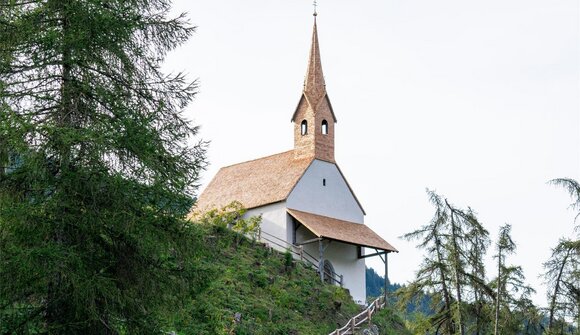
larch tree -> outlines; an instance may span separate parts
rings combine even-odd
[[[501,301],[502,296],[505,292],[505,280],[501,281],[504,276],[506,271],[505,264],[505,260],[506,256],[514,253],[516,249],[516,245],[511,237],[511,225],[506,224],[500,227],[499,236],[496,245],[497,254],[493,257],[497,259],[497,266],[496,293],[494,317],[494,335],[499,335],[499,324]]]
[[[579,311],[580,299],[580,240],[561,239],[556,247],[552,250],[552,254],[549,260],[543,264],[546,272],[543,274],[547,284],[548,312],[548,329],[552,334],[556,333],[555,328],[559,317],[563,323],[567,317],[572,317],[576,321],[578,330],[580,327],[580,315]]]
[[[576,232],[576,238],[561,238],[556,247],[552,250],[552,254],[549,260],[544,263],[545,272],[544,277],[548,286],[548,294],[549,330],[553,332],[555,327],[557,316],[573,318],[576,324],[576,328],[580,333],[580,241],[579,237],[580,231],[580,224],[576,224],[575,228]],[[569,207],[576,212],[575,221],[580,217],[580,183],[576,180],[569,178],[559,178],[549,181],[550,184],[564,188],[568,193],[573,201]]]
[[[470,304],[467,306],[469,309],[467,314],[472,318],[474,323],[469,331],[470,334],[479,335],[487,333],[488,326],[491,322],[487,306],[493,294],[490,288],[485,281],[486,276],[485,265],[483,261],[490,243],[489,235],[480,224],[474,224],[468,229],[466,237],[467,245],[467,262],[468,266],[465,272],[467,280],[467,285],[470,290]]]
[[[195,30],[182,15],[169,17],[171,0],[0,0],[0,326],[0,333],[96,334],[139,333],[159,333],[163,327],[160,315],[172,306],[177,309],[180,294],[188,290],[188,271],[195,248],[188,241],[188,226],[184,218],[191,205],[199,173],[205,167],[205,143],[195,139],[197,128],[184,118],[183,110],[196,94],[196,83],[187,81],[183,74],[167,75],[160,68],[167,53],[186,41]]]
[[[464,291],[467,286],[480,288],[480,285],[485,285],[485,278],[479,278],[477,274],[482,274],[483,265],[480,258],[475,260],[473,246],[482,248],[481,255],[485,254],[485,249],[489,243],[488,233],[478,221],[475,214],[471,209],[463,210],[454,206],[435,192],[427,190],[430,202],[435,206],[435,213],[430,223],[413,232],[407,234],[402,237],[408,240],[419,240],[418,247],[426,250],[427,254],[414,280],[399,294],[405,301],[426,291],[433,292],[441,296],[442,303],[438,312],[432,319],[433,327],[437,333],[442,328],[446,334],[465,334]]]
[[[536,317],[529,312],[536,310],[531,300],[531,295],[535,292],[533,288],[526,284],[523,271],[520,266],[508,265],[506,263],[507,256],[515,253],[517,247],[511,236],[511,225],[506,224],[500,227],[498,238],[495,245],[497,253],[493,257],[497,262],[497,277],[492,280],[489,286],[495,289],[494,314],[494,334],[507,334],[524,332],[526,326]]]
[[[439,306],[435,310],[435,315],[431,318],[431,322],[437,333],[442,328],[446,334],[454,334],[452,311],[452,297],[450,291],[451,284],[445,247],[445,241],[444,232],[448,229],[444,226],[447,222],[440,197],[435,193],[428,190],[429,199],[435,206],[436,212],[430,223],[413,232],[404,235],[403,238],[410,241],[415,240],[419,240],[418,248],[425,249],[426,253],[424,260],[416,274],[416,279],[398,292],[401,299],[399,302],[404,305],[409,301],[424,294],[425,291],[433,292],[434,297]]]
[[[452,269],[456,294],[456,313],[458,328],[458,334],[464,335],[466,332],[466,320],[463,310],[468,301],[463,295],[463,290],[468,289],[475,291],[480,291],[485,288],[485,277],[478,277],[486,274],[482,270],[484,267],[482,258],[471,257],[474,253],[473,248],[481,248],[480,252],[481,256],[485,255],[486,250],[489,243],[489,233],[478,220],[474,212],[470,207],[466,210],[460,209],[450,204],[446,198],[444,202],[447,213],[449,229],[447,233],[448,239],[448,249],[450,253],[450,268]]]
[[[549,181],[550,184],[558,186],[564,188],[568,193],[573,200],[574,201],[570,204],[570,208],[575,211],[577,211],[576,218],[580,217],[580,182],[570,178],[558,178]],[[580,224],[576,226],[576,230],[580,229]]]

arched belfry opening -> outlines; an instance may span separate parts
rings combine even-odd
[[[334,142],[336,117],[326,91],[326,86],[322,68],[318,38],[316,20],[313,27],[312,41],[305,80],[302,94],[291,120],[294,124],[294,150],[296,159],[309,158],[314,158],[329,162],[334,162]]]
[[[328,133],[328,122],[325,120],[323,120],[321,124],[321,132],[323,135],[327,135]]]
[[[308,132],[308,125],[307,120],[303,120],[301,123],[301,135],[305,136]]]

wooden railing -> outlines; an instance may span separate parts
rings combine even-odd
[[[319,260],[304,250],[303,246],[299,246],[295,245],[259,229],[257,233],[257,241],[265,241],[272,245],[275,245],[290,252],[306,264],[318,271],[325,271],[325,278],[329,279],[332,283],[338,283],[342,288],[343,282],[343,276],[335,273],[329,273],[323,269],[319,269]],[[330,335],[339,335],[354,334],[355,330],[361,325],[366,322],[370,322],[374,314],[386,306],[385,298],[384,294],[373,301],[365,310],[353,317],[341,328],[339,328],[329,334]]]
[[[298,246],[288,242],[273,235],[263,231],[260,228],[257,233],[257,241],[265,241],[272,245],[275,245],[290,252],[292,254],[298,259],[314,269],[320,274],[321,269],[319,269],[319,260],[315,257],[306,251],[302,245]],[[340,275],[334,272],[330,273],[323,268],[322,271],[324,271],[325,276],[324,277],[333,284],[337,284],[343,287],[343,275]]]
[[[328,335],[337,335],[354,334],[355,330],[362,324],[367,321],[371,321],[373,314],[382,309],[386,306],[385,300],[385,296],[381,296],[375,300],[363,311],[349,320],[346,325],[341,328],[337,329]]]

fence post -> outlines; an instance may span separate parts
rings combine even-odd
[[[261,227],[258,227],[258,233],[257,231],[258,235],[258,241],[261,241]]]
[[[319,247],[319,261],[318,268],[320,276],[321,282],[324,282],[324,258],[323,253],[324,255],[324,250],[322,240],[322,238],[321,237],[318,241]]]
[[[352,318],[351,321],[352,321],[351,326],[351,332],[354,334],[356,322],[356,318]]]
[[[303,261],[303,246],[301,245],[300,244],[299,249],[300,260]]]
[[[339,275],[340,281],[340,286],[342,289],[343,285],[343,275],[341,275],[343,274]]]

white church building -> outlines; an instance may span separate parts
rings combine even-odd
[[[365,257],[379,256],[384,260],[387,272],[387,253],[398,251],[364,224],[365,211],[335,160],[334,145],[336,117],[327,94],[321,63],[315,14],[311,48],[303,92],[292,118],[294,130],[294,148],[288,151],[221,168],[200,196],[196,204],[197,211],[223,207],[235,200],[248,209],[246,216],[262,216],[261,230],[264,240],[271,243],[273,247],[282,250],[289,246],[303,250],[305,257],[316,265],[323,280],[341,285],[347,289],[355,301],[362,303],[366,302]]]

